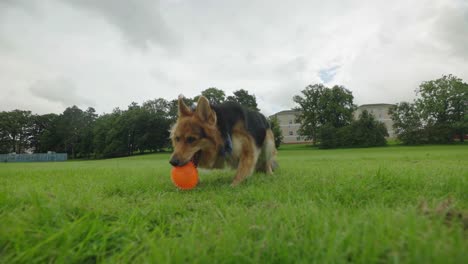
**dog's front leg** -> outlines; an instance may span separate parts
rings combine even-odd
[[[245,178],[249,176],[253,173],[257,159],[258,159],[258,154],[254,145],[253,139],[249,135],[245,133],[239,133],[234,135],[236,142],[234,148],[235,155],[238,156],[239,160],[236,175],[231,185],[232,187],[236,186],[242,182]]]

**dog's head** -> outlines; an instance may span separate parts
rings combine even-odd
[[[208,160],[208,163],[214,162],[215,157],[213,153],[216,153],[219,142],[219,133],[216,128],[216,114],[210,106],[209,102],[205,97],[201,96],[198,101],[196,109],[193,111],[186,105],[181,97],[179,97],[178,104],[178,119],[171,132],[171,137],[173,148],[174,150],[170,160],[171,165],[176,166],[182,166],[192,160],[197,165],[203,157],[205,164]]]

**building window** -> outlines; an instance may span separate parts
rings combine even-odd
[[[292,136],[293,135],[293,131],[289,131],[289,135]]]
[[[292,120],[289,120],[289,124],[292,124]]]

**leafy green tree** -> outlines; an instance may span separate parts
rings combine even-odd
[[[0,154],[5,154],[11,152],[10,143],[10,139],[9,139],[7,134],[6,131],[0,129]]]
[[[112,113],[99,116],[96,121],[93,128],[93,134],[94,152],[95,156],[99,158],[106,157],[115,157],[128,155],[128,130],[125,122],[124,121],[123,115],[125,111],[120,110],[119,108],[115,108]]]
[[[394,123],[394,127],[398,138],[405,144],[438,143],[451,143],[456,135],[460,136],[460,140],[464,141],[464,136],[468,131],[468,85],[458,78],[452,75],[445,75],[440,78],[422,83],[417,91],[418,98],[412,103],[405,102],[398,104],[390,110],[390,114]]]
[[[320,128],[319,133],[320,148],[329,149],[327,148],[350,147],[365,147],[382,146],[386,145],[386,141],[385,137],[388,137],[388,133],[384,124],[376,120],[374,116],[366,111],[363,111],[357,120],[353,120],[350,124],[339,128],[335,127],[330,123],[324,125]]]
[[[320,104],[321,100],[320,100],[324,94],[327,88],[323,84],[308,85],[302,92],[301,90],[302,95],[297,95],[293,97],[293,101],[299,105],[296,109],[300,111],[296,121],[300,123],[299,134],[305,136],[309,140],[313,140],[313,144],[315,145],[317,140],[318,129],[322,123],[320,122],[323,109]]]
[[[34,151],[36,153],[42,153],[46,152],[50,150],[54,150],[48,142],[49,138],[48,137],[55,128],[54,124],[59,116],[55,114],[46,114],[42,115],[32,115],[32,124],[30,132],[30,146]]]
[[[343,129],[334,127],[331,123],[327,123],[327,124],[322,125],[318,131],[317,139],[318,139],[320,143],[319,148],[325,149],[329,149],[333,148],[342,147],[342,143],[340,135],[340,129]]]
[[[468,111],[465,111],[463,118],[453,123],[453,127],[457,136],[458,136],[461,142],[464,142],[464,134],[465,136],[468,132]],[[465,104],[467,107],[468,109],[468,100]]]
[[[251,95],[247,90],[241,89],[233,92],[233,96],[228,96],[225,101],[235,102],[239,103],[239,104],[248,108],[254,111],[260,111],[257,104],[255,95]]]
[[[137,103],[133,102],[128,106],[128,110],[124,112],[121,118],[124,127],[127,131],[127,155],[132,155],[138,148],[136,139],[140,136],[144,120],[140,106]]]
[[[77,146],[79,142],[80,138],[81,131],[85,124],[83,116],[85,115],[82,110],[78,107],[74,105],[74,106],[66,108],[63,113],[59,116],[58,121],[56,128],[59,136],[60,136],[63,150],[67,152],[73,158],[77,158]]]
[[[147,150],[151,152],[158,151],[162,151],[169,146],[169,137],[170,121],[163,116],[153,115],[149,115],[147,121],[147,125],[144,129],[144,132],[141,138],[140,151]]]
[[[201,95],[205,97],[209,100],[211,104],[219,104],[225,101],[226,100],[224,91],[216,88],[214,87],[210,87],[212,88],[205,89],[205,90],[201,92]],[[198,100],[200,96],[197,96],[193,98],[195,102],[198,101]]]
[[[323,115],[319,116],[321,125],[322,124],[330,123],[337,128],[343,127],[350,124],[353,118],[353,113],[356,107],[353,103],[354,96],[353,98],[352,92],[342,86],[336,85],[330,89],[325,89],[324,95],[320,99],[320,104],[323,108]]]
[[[325,135],[325,132],[321,133],[320,132],[321,127],[327,125],[326,130],[331,130],[330,127],[339,128],[349,125],[352,120],[352,115],[356,107],[353,103],[354,98],[351,91],[347,90],[342,86],[335,86],[331,88],[328,88],[321,84],[307,86],[302,92],[301,90],[302,95],[297,95],[292,98],[299,105],[296,109],[300,111],[297,120],[301,125],[299,132],[301,135],[316,142],[318,138],[324,138],[317,134]]]
[[[269,119],[270,126],[274,136],[274,139],[276,148],[280,148],[279,147],[284,137],[282,134],[282,131],[280,127],[279,122],[276,116],[270,116]]]
[[[155,99],[146,101],[142,104],[142,108],[152,114],[157,114],[163,116],[167,116],[169,112],[171,109],[171,102],[168,101],[163,98],[159,98]]]
[[[9,153],[13,151],[13,144],[12,140],[10,136],[9,127],[11,120],[10,122],[9,112],[0,112],[0,154],[2,154]]]
[[[427,122],[426,128],[431,138],[429,141],[443,143],[452,141],[455,134],[463,135],[468,132],[468,122],[466,122],[466,117],[468,105],[468,84],[463,82],[462,80],[452,75],[445,75],[438,79],[424,82],[419,86],[418,93],[420,97],[416,101],[416,105],[420,112],[422,119]],[[462,135],[461,140],[464,140]]]
[[[151,136],[148,132],[148,126],[151,125],[150,122],[152,116],[158,116],[158,111],[152,113],[144,108],[139,106],[137,103],[134,102],[129,106],[127,111],[123,111],[117,122],[117,127],[120,127],[123,132],[124,137],[123,140],[126,144],[126,149],[127,155],[132,155],[137,151],[141,153],[149,149],[147,145],[148,141]],[[159,126],[161,124],[154,124],[155,126]]]
[[[96,120],[98,116],[94,108],[90,107],[87,110],[83,112],[83,127],[81,128],[77,150],[81,156],[79,157],[84,157],[89,158],[94,151],[93,140],[94,135],[93,134],[93,129]]]
[[[48,151],[61,152],[66,152],[63,142],[63,139],[61,135],[61,131],[59,131],[59,121],[60,116],[56,115],[51,121],[46,128],[42,131],[40,135],[38,135],[39,147],[35,152],[43,153]]]
[[[96,158],[111,157],[122,156],[126,154],[125,133],[120,125],[118,127],[118,122],[119,118],[122,114],[122,111],[116,107],[111,114],[104,114],[98,117],[93,127],[93,138],[94,154]]]
[[[29,136],[31,128],[32,122],[32,116],[31,111],[15,110],[8,112],[0,112],[0,131],[2,131],[0,134],[2,147],[0,147],[4,152],[8,152],[23,153],[28,149],[29,145]]]
[[[177,107],[172,108],[172,103],[162,98],[159,98],[154,100],[153,106],[149,112],[150,115],[148,117],[147,124],[144,135],[142,137],[142,144],[146,150],[155,151],[160,151],[169,145],[169,132],[170,126],[173,121],[172,118],[176,118],[177,114],[175,112],[173,117],[171,117],[171,111],[177,112]],[[145,111],[147,108],[147,102],[145,102],[142,107]]]
[[[347,126],[345,132],[341,134],[341,135],[344,140],[342,142],[343,146],[360,147],[383,146],[386,145],[386,141],[385,137],[389,137],[387,129],[383,123],[376,120],[375,117],[366,110],[361,113],[358,119],[352,122],[351,125]]]
[[[93,140],[93,128],[92,128],[97,117],[94,108],[88,108],[85,112],[75,105],[71,107],[67,107],[62,114],[60,114],[50,126],[51,128],[44,131],[42,138],[44,144],[47,148],[47,150],[51,150],[59,152],[67,152],[71,158],[88,157],[92,154],[94,147],[92,146]]]
[[[96,121],[93,129],[95,153],[96,157],[115,157],[119,156],[132,155],[136,152],[142,153],[146,151],[160,151],[168,146],[169,130],[171,121],[165,111],[169,111],[170,103],[160,98],[146,102],[141,106],[136,103],[130,104],[127,110],[114,109],[113,113],[100,116]]]
[[[419,110],[416,105],[411,103],[405,102],[401,102],[390,108],[389,113],[393,122],[393,127],[398,139],[404,144],[419,144],[428,140],[424,135],[424,130],[421,115]]]

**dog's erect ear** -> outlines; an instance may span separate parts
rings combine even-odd
[[[179,96],[178,101],[178,113],[179,117],[189,116],[193,113],[192,112],[187,106],[183,100],[184,97],[183,96]]]
[[[216,123],[216,116],[214,112],[211,108],[209,102],[206,97],[202,96],[201,96],[198,101],[196,110],[195,112],[199,119],[202,121],[212,125]]]

